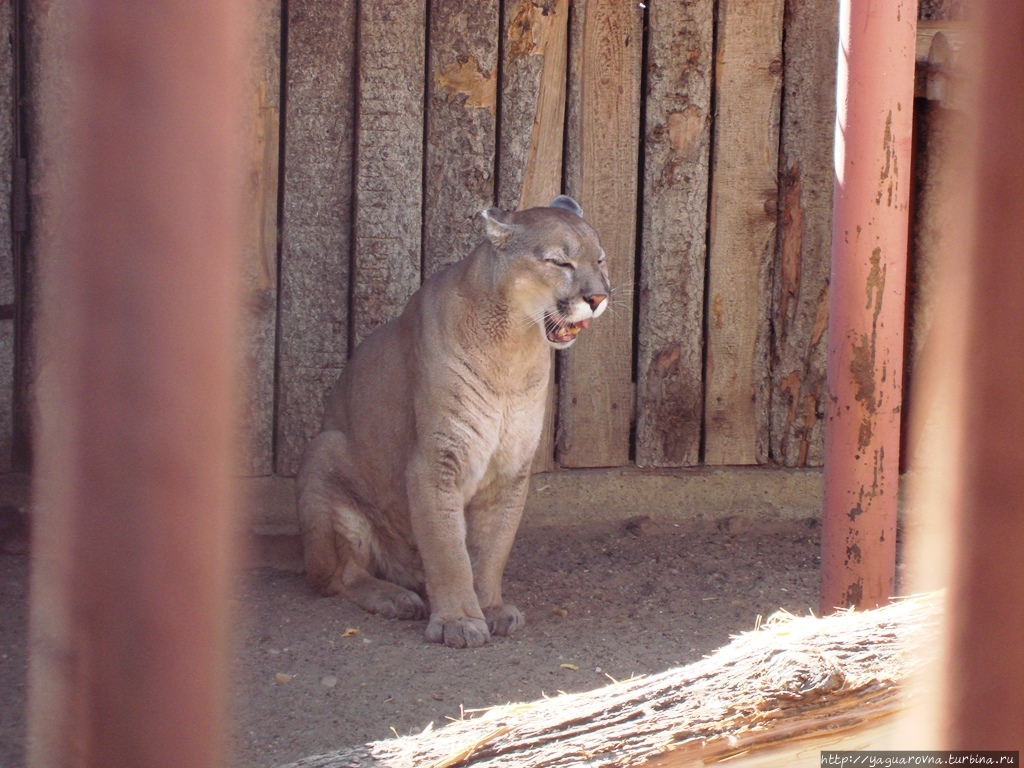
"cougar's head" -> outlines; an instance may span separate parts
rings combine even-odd
[[[604,251],[593,228],[584,220],[582,210],[572,198],[563,195],[555,198],[549,207],[534,208],[518,212],[507,212],[494,208],[482,212],[488,237],[505,269],[502,282],[506,287],[506,296],[514,311],[527,322],[535,324],[545,341],[558,350],[572,345],[578,334],[607,308],[610,291]]]

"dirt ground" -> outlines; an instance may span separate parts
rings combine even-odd
[[[695,661],[780,608],[802,615],[817,606],[819,535],[818,520],[755,521],[741,516],[722,519],[652,520],[644,518],[574,527],[525,526],[520,532],[506,572],[505,598],[524,611],[528,623],[519,634],[470,651],[449,649],[423,641],[424,622],[381,620],[337,599],[314,597],[301,575],[269,570],[250,571],[242,581],[238,602],[239,627],[236,647],[232,767],[266,768],[350,745],[414,733],[480,708],[586,689]],[[0,553],[0,767],[17,768],[24,764],[28,556]]]

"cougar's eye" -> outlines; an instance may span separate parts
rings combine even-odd
[[[551,252],[545,253],[544,257],[545,261],[560,268],[568,270],[574,270],[576,266],[566,259],[564,254],[560,251]]]

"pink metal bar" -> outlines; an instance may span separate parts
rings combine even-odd
[[[36,477],[37,510],[33,572],[29,763],[32,768],[166,766],[195,768],[223,764],[228,605],[232,560],[237,268],[241,221],[240,124],[244,6],[235,0],[182,3],[165,0],[87,0],[77,4],[70,56],[74,98],[49,115],[54,126],[69,112],[69,142],[49,171],[62,189],[41,259],[43,286]]]
[[[904,300],[908,221],[917,3],[910,0],[879,3],[868,0],[842,0],[840,7],[840,38],[830,305],[828,378],[829,392],[825,445],[825,480],[820,607],[825,614],[839,607],[871,608],[887,602],[894,592],[896,522],[903,353]]]
[[[951,561],[945,663],[946,693],[940,730],[944,749],[1024,750],[1024,560],[1024,257],[1024,145],[1021,140],[1024,123],[1024,48],[1020,45],[1024,23],[1024,4],[1013,0],[987,0],[972,7],[978,14],[977,140],[973,149],[975,172],[963,175],[961,201],[974,204],[970,222],[970,247],[955,256],[965,259],[966,308],[965,343],[948,367],[958,379],[961,402],[956,404],[961,433],[953,463],[958,489],[953,498],[953,557]]]

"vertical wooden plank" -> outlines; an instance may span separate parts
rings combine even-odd
[[[54,234],[58,223],[64,219],[66,175],[59,166],[59,156],[69,137],[68,105],[72,89],[67,55],[75,13],[69,3],[24,2],[22,10],[25,77],[23,127],[28,147],[28,235],[25,244],[23,311],[33,325],[21,362],[24,374],[18,392],[34,445],[56,442],[61,421],[59,413],[37,407],[37,401],[50,397],[60,410],[64,402],[55,386],[68,372],[42,351],[35,321],[43,300],[40,273],[49,268],[51,276],[61,274],[66,261],[47,257],[59,251]],[[29,659],[29,686],[26,745],[34,768],[55,768],[71,763],[70,756],[52,735],[69,732],[71,713],[69,705],[72,652],[70,618],[73,607],[69,586],[73,579],[71,564],[75,536],[59,518],[52,525],[51,504],[40,494],[33,494],[33,527],[47,534],[35,536],[32,543],[31,602],[29,629],[32,647]],[[73,330],[67,323],[49,328],[51,341],[64,343]],[[45,462],[54,455],[41,452],[34,460],[33,472],[46,472]],[[54,495],[56,482],[49,490]]]
[[[24,255],[20,302],[22,346],[17,363],[21,366],[20,380],[16,381],[16,402],[21,406],[15,417],[15,429],[35,441],[39,432],[39,410],[36,403],[37,380],[48,361],[40,359],[35,321],[38,314],[40,295],[39,274],[42,255],[54,247],[48,240],[65,213],[61,208],[66,177],[58,168],[58,151],[68,140],[68,104],[71,92],[68,52],[75,7],[68,4],[23,1],[21,34],[24,51],[24,90],[22,94],[22,129],[25,139],[27,202],[27,231],[22,240]]]
[[[943,255],[950,252],[962,215],[960,193],[956,188],[962,181],[957,160],[970,129],[970,115],[962,110],[943,108],[938,101],[915,99],[915,116],[913,162],[914,184],[911,200],[911,244],[906,292],[907,330],[903,383],[903,444],[901,448],[901,467],[918,465],[920,450],[934,451],[932,432],[907,427],[909,415],[922,411],[930,418],[937,396],[931,392],[927,365],[941,347],[944,355],[948,346],[938,319],[949,315],[948,298],[941,293],[943,283],[950,280],[943,276]]]
[[[703,327],[710,141],[711,135],[711,95],[714,6],[713,0],[688,0],[672,3],[651,2],[648,27],[643,219],[638,328],[636,463],[640,466],[674,467],[698,464],[703,416]]]
[[[503,69],[501,143],[498,197],[500,207],[509,210],[547,205],[561,192],[566,90],[569,0],[521,0],[513,6],[507,6],[503,25],[505,40]],[[543,433],[533,465],[533,472],[551,471],[555,465],[555,418],[557,386],[553,364]]]
[[[948,339],[939,326],[950,319],[949,297],[941,296],[941,285],[950,278],[943,278],[942,254],[957,252],[953,246],[962,221],[963,201],[959,198],[962,168],[956,163],[965,145],[973,113],[955,107],[971,87],[966,78],[957,78],[954,88],[955,61],[950,44],[951,34],[942,33],[928,34],[933,24],[949,29],[961,21],[965,8],[953,0],[920,0],[918,11],[915,96],[914,111],[913,186],[911,192],[911,247],[908,255],[906,300],[907,308],[907,334],[904,363],[901,468],[919,465],[923,454],[936,450],[931,406],[935,401],[928,366],[941,347],[943,356],[949,354]],[[930,427],[927,431],[909,417],[925,412]],[[944,63],[928,69],[922,78],[923,63],[937,59]],[[923,36],[927,46],[922,50]]]
[[[710,248],[708,262],[708,290],[705,423],[705,463],[715,465],[749,465],[768,460],[768,368],[770,277],[777,213],[777,164],[782,63],[782,34],[783,0],[766,0],[762,2],[725,2],[718,5],[715,132],[712,171]]]
[[[966,8],[962,0],[920,0],[918,7],[918,18],[921,20],[946,21],[963,18]]]
[[[12,450],[14,439],[14,393],[15,381],[14,377],[15,331],[13,319],[0,320],[0,473],[12,472]]]
[[[12,45],[14,38],[14,24],[13,3],[7,2],[0,5],[0,113],[3,117],[0,121],[0,305],[3,309],[0,318],[0,473],[9,472],[12,464],[14,385],[14,305],[15,299],[11,207],[11,199],[14,153],[13,118],[14,110],[14,52]]]
[[[563,175],[563,187],[566,194],[578,196],[581,173],[581,147],[578,138],[581,132],[582,118],[582,90],[579,86],[581,81],[583,28],[586,0],[569,0],[566,102],[565,125],[566,138],[564,142]]]
[[[432,0],[430,7],[429,57],[427,87],[427,120],[423,222],[423,271],[426,276],[466,256],[480,242],[482,230],[473,222],[477,212],[494,204],[495,192],[496,118],[498,74],[499,0]]]
[[[354,132],[355,1],[349,0],[324,3],[316,0],[288,0],[284,173],[277,397],[276,472],[285,476],[295,475],[304,445],[320,428],[324,398],[342,369],[348,353],[349,282]]]
[[[558,462],[567,467],[621,466],[629,463],[633,395],[632,372],[632,294],[636,235],[640,94],[643,29],[643,11],[640,5],[619,0],[587,0],[583,7],[575,6],[575,13],[582,12],[581,49],[579,53],[579,79],[570,86],[579,89],[578,121],[570,124],[569,144],[578,146],[578,177],[567,181],[587,218],[598,231],[606,252],[613,291],[612,306],[579,343],[561,355]]]
[[[14,298],[13,341],[12,431],[11,470],[26,471],[31,465],[31,385],[33,334],[31,327],[32,267],[29,200],[30,196],[29,162],[27,151],[31,109],[27,86],[32,82],[30,16],[21,0],[12,0],[12,52],[13,56],[12,89],[12,180],[11,235]]]
[[[421,273],[424,77],[425,67],[426,3],[363,2],[358,4],[359,26],[358,100],[357,110],[354,241],[350,343],[357,344],[369,331],[396,315],[419,285]]]
[[[827,332],[832,205],[834,181],[833,158],[838,20],[838,3],[823,3],[810,0],[787,0],[785,18],[784,73],[779,166],[780,202],[778,241],[774,271],[772,372],[771,377],[771,459],[788,467],[821,466],[823,460],[826,399]]]
[[[547,205],[561,192],[566,88],[569,0],[522,0],[506,8],[504,24],[505,45],[503,65],[501,147],[498,198],[500,207],[509,210]]]
[[[273,472],[273,432],[275,341],[277,312],[277,228],[281,13],[281,0],[261,0],[250,5],[253,25],[253,39],[247,50],[249,63],[245,94],[248,133],[239,144],[248,150],[244,161],[246,182],[243,254],[244,316],[243,320],[244,358],[243,363],[245,394],[242,421],[242,474],[265,475]]]

